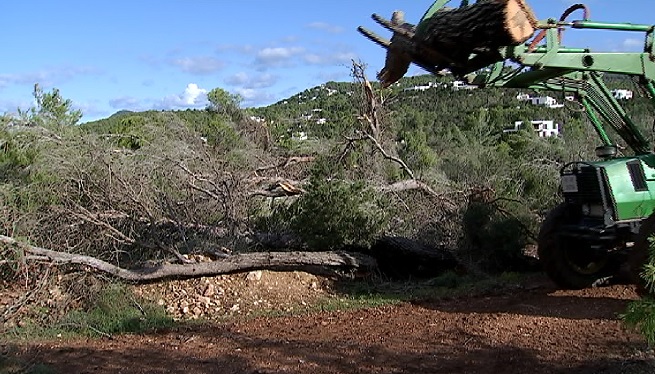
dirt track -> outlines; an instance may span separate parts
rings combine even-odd
[[[633,287],[620,285],[580,291],[557,291],[546,281],[502,295],[401,304],[363,310],[317,313],[293,317],[261,318],[232,323],[189,327],[147,336],[123,336],[108,340],[57,341],[21,347],[23,358],[33,357],[62,373],[361,373],[601,373],[655,373],[655,362],[642,337],[627,330],[617,317],[636,296]]]

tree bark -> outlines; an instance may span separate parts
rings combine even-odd
[[[498,50],[502,47],[520,44],[528,40],[536,30],[537,21],[533,12],[523,0],[481,0],[474,4],[458,8],[441,9],[415,27],[402,19],[402,15],[394,14],[391,24],[399,29],[393,36],[389,45],[384,67],[378,76],[383,86],[388,86],[402,77],[406,72],[411,61],[434,72],[447,68],[456,75],[462,75],[489,65],[503,59]]]
[[[522,0],[486,0],[464,7],[439,11],[424,21],[416,30],[416,40],[442,52],[451,51],[456,55],[464,51],[468,51],[478,48],[495,48],[523,43],[534,33],[537,20],[532,12]]]
[[[26,244],[9,237],[0,235],[0,243],[20,247],[25,254],[25,260],[48,261],[58,265],[71,264],[86,266],[96,271],[108,274],[125,281],[140,283],[150,282],[174,278],[193,278],[259,270],[288,271],[306,271],[312,273],[325,273],[327,269],[340,270],[356,270],[369,271],[377,267],[376,260],[372,257],[363,254],[337,251],[331,252],[261,252],[233,255],[217,261],[201,263],[185,264],[164,264],[153,267],[134,269],[125,269],[90,256],[54,251]]]

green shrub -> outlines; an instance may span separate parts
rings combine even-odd
[[[472,202],[465,209],[462,220],[463,228],[463,242],[462,249],[470,261],[484,271],[496,273],[515,270],[520,265],[523,254],[523,250],[528,243],[528,234],[525,229],[527,218],[508,214],[503,210],[499,210],[495,204],[483,202]]]
[[[163,308],[145,300],[141,300],[128,290],[126,286],[117,284],[109,286],[89,302],[89,307],[84,310],[75,310],[69,313],[60,324],[64,329],[91,335],[137,333],[169,327],[173,324],[172,318],[167,316]]]
[[[351,245],[356,246],[368,246],[382,231],[386,225],[388,218],[383,208],[382,202],[378,195],[363,182],[347,182],[339,180],[323,180],[314,178],[306,188],[306,193],[288,207],[287,213],[291,230],[298,234],[312,249],[321,250],[338,248]]]
[[[627,325],[638,330],[646,339],[650,346],[655,346],[655,298],[648,296],[630,303],[626,312],[622,317]]]
[[[646,339],[650,346],[655,346],[655,298],[653,294],[655,290],[655,237],[651,236],[648,256],[648,260],[640,274],[645,284],[649,294],[639,300],[631,302],[628,306],[626,313],[622,315],[622,318],[627,325],[638,330]]]

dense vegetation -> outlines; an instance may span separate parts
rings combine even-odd
[[[204,110],[130,112],[122,111],[106,119],[74,126],[80,117],[56,91],[45,93],[36,87],[37,106],[17,117],[4,115],[0,127],[0,234],[21,238],[35,245],[60,251],[87,254],[115,264],[128,265],[146,261],[183,260],[183,254],[252,251],[262,248],[318,250],[348,247],[366,248],[382,235],[402,235],[453,253],[470,271],[486,273],[511,271],[524,246],[532,244],[539,224],[546,212],[559,202],[557,170],[568,161],[593,158],[598,138],[577,104],[567,102],[561,93],[550,94],[566,105],[562,108],[548,108],[517,100],[517,94],[544,95],[528,91],[489,89],[453,89],[453,77],[427,75],[404,78],[400,83],[382,91],[374,84],[375,110],[361,83],[331,82],[307,90],[268,107],[239,109],[239,98],[219,89],[210,92],[211,106]],[[517,132],[503,132],[517,121],[553,120],[562,126],[561,137],[540,138],[529,127]],[[625,103],[648,137],[653,117],[642,96]],[[25,282],[38,282],[20,263],[6,262],[0,269],[5,280],[21,274]],[[635,89],[629,80],[609,79],[612,87]],[[13,249],[3,247],[3,259],[18,255]]]

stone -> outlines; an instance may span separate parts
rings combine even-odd
[[[260,270],[256,271],[252,271],[247,274],[246,279],[247,280],[252,282],[259,281],[261,280],[262,276],[262,271],[258,271]]]

